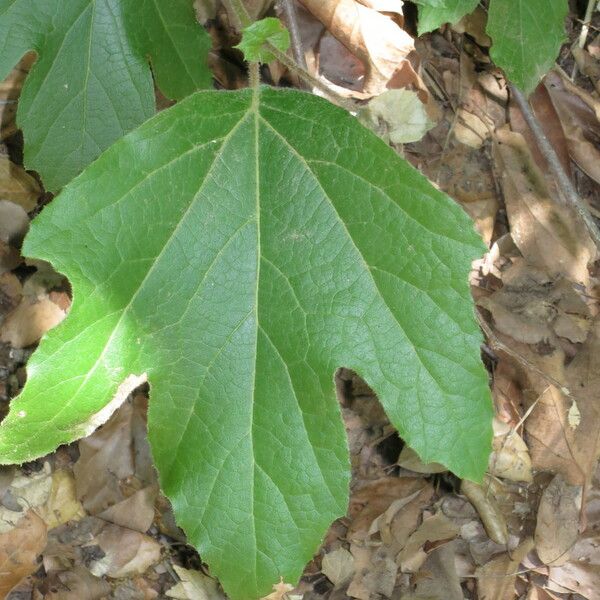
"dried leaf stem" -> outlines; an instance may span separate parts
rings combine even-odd
[[[306,71],[307,67],[306,61],[302,45],[302,41],[297,19],[296,7],[293,0],[281,0],[280,5],[282,9],[290,35],[292,51],[296,64]]]
[[[511,94],[523,114],[525,120],[533,134],[537,145],[547,162],[562,193],[567,201],[586,225],[591,237],[597,246],[600,246],[600,232],[588,208],[578,194],[569,177],[565,172],[555,151],[544,132],[524,95],[514,85],[509,84]]]

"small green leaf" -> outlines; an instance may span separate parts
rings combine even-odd
[[[437,8],[445,8],[446,6],[447,0],[413,0],[415,4]]]
[[[333,520],[346,513],[350,473],[346,440],[334,387],[334,373],[339,366],[354,369],[373,387],[401,436],[428,462],[442,462],[461,477],[482,478],[490,451],[492,410],[468,282],[471,261],[485,250],[464,212],[352,116],[324,100],[302,92],[266,89],[231,92],[199,92],[155,117],[109,149],[53,201],[32,224],[23,249],[25,255],[48,260],[71,280],[75,302],[67,319],[44,338],[29,363],[27,383],[0,427],[0,463],[31,460],[90,432],[114,411],[119,385],[131,375],[146,375],[150,384],[149,436],[163,491],[170,497],[178,521],[233,600],[255,600],[280,579],[296,580]]]
[[[211,40],[195,19],[191,0],[46,0],[39,2],[28,0],[0,0],[0,79],[4,78],[25,52],[35,50],[39,56],[25,83],[18,108],[17,121],[23,128],[25,140],[25,162],[28,168],[38,170],[49,190],[58,190],[119,137],[139,125],[154,113],[154,93],[151,73],[147,58],[151,60],[157,83],[167,97],[179,99],[200,88],[209,87],[211,79],[206,63]]]
[[[289,32],[284,26],[279,19],[268,17],[253,23],[244,29],[241,42],[236,47],[242,51],[247,61],[267,63],[272,61],[276,58],[268,49],[264,48],[265,43],[269,42],[282,52],[286,52],[290,44]]]
[[[418,3],[422,5],[418,8],[418,34],[421,35],[425,33],[433,31],[445,23],[456,23],[467,14],[473,12],[479,3],[479,0],[444,0],[443,6],[439,6],[427,1]]]
[[[568,12],[568,0],[491,0],[489,8],[487,30],[493,41],[490,53],[495,63],[506,72],[507,77],[526,94],[530,94],[553,65],[566,36],[564,23]]]

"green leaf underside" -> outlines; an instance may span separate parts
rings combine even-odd
[[[148,61],[150,57],[158,85],[168,98],[180,99],[198,89],[209,87],[212,79],[206,63],[210,44],[209,36],[196,21],[191,0],[29,0],[0,0],[0,78],[4,78],[26,51],[36,50],[38,58],[26,80],[19,103],[17,120],[24,130],[26,166],[40,173],[48,189],[56,190],[68,182],[112,143],[153,115],[155,105],[152,75]]]
[[[425,33],[433,31],[445,23],[457,23],[464,16],[474,11],[480,0],[445,0],[442,8],[433,4],[421,4],[418,8],[418,34],[421,35]],[[496,0],[491,0],[492,4]]]
[[[351,116],[323,100],[302,92],[263,89],[258,92],[199,92],[148,122],[111,147],[34,220],[23,253],[50,261],[71,280],[75,299],[68,319],[45,337],[28,365],[28,382],[0,429],[0,463],[30,460],[88,432],[91,417],[103,409],[127,375],[147,373],[151,388],[149,435],[163,490],[172,501],[178,522],[234,600],[255,598],[267,593],[280,576],[294,582],[332,521],[346,512],[349,477],[347,447],[334,387],[334,373],[341,365],[356,370],[374,388],[399,433],[428,462],[442,462],[461,476],[480,479],[486,467],[491,437],[491,403],[479,352],[480,341],[467,281],[471,260],[485,250],[463,211]]]
[[[255,22],[244,29],[241,42],[236,47],[242,51],[246,60],[266,63],[275,60],[274,55],[263,46],[268,42],[284,53],[289,48],[290,42],[289,32],[278,18],[266,18]]]
[[[560,47],[566,37],[565,28],[565,21],[568,11],[568,0],[492,0],[489,8],[487,30],[493,42],[490,54],[495,63],[506,72],[507,77],[520,89],[529,96],[544,76],[552,67],[559,53]]]

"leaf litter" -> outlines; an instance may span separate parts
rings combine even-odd
[[[302,12],[303,31],[315,42],[306,51],[315,72],[356,98],[379,97],[389,89],[413,90],[438,124],[421,139],[398,148],[420,169],[463,205],[490,246],[489,254],[473,266],[472,289],[490,335],[484,348],[496,404],[495,439],[486,480],[481,487],[455,478],[435,465],[424,465],[391,428],[374,394],[353,373],[341,370],[337,382],[350,445],[353,475],[348,515],[334,524],[297,587],[277,581],[268,600],[313,600],[421,598],[594,598],[600,586],[600,474],[596,466],[600,448],[600,419],[596,401],[600,388],[600,321],[597,296],[597,250],[571,210],[562,203],[517,111],[508,105],[503,80],[489,70],[481,24],[466,22],[420,38],[416,45],[406,30],[400,2],[359,2],[348,15],[370,15],[358,22],[335,12],[336,2],[314,16]],[[145,436],[146,400],[143,389],[135,393],[98,432],[35,463],[0,471],[0,595],[15,598],[194,598],[220,600],[226,598],[176,526],[167,501],[160,495]],[[8,204],[0,248],[0,392],[5,404],[24,385],[24,365],[33,345],[69,311],[68,288],[59,276],[49,277],[44,265],[26,265],[18,252],[27,219],[43,196],[36,180],[5,156],[0,164],[0,200]],[[587,65],[572,83],[559,71],[548,74],[536,104],[550,116],[542,122],[568,159],[574,181],[585,190],[593,212],[600,214],[597,167],[600,103]],[[360,34],[386,18],[386,51]],[[14,100],[28,64],[13,71],[0,91]],[[586,49],[585,60],[598,60],[597,39]],[[11,124],[3,118],[3,128],[10,148]],[[269,2],[256,4],[256,14],[269,11]]]

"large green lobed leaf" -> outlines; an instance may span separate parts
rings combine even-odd
[[[508,78],[520,89],[529,96],[544,76],[552,67],[558,55],[561,45],[565,39],[565,21],[568,11],[568,0],[491,0],[488,15],[487,33],[491,36],[493,43],[490,53],[495,63],[505,71]]]
[[[330,523],[347,511],[349,468],[345,436],[334,388],[334,373],[341,365],[356,370],[373,387],[401,436],[427,461],[443,462],[461,477],[480,479],[486,467],[491,438],[491,406],[485,373],[479,358],[480,340],[467,281],[471,260],[485,250],[463,211],[350,115],[319,98],[296,91],[199,92],[143,125],[110,148],[34,220],[23,253],[50,261],[73,283],[74,303],[68,319],[44,338],[29,364],[29,380],[0,429],[0,463],[24,462],[90,432],[103,419],[118,386],[131,374],[147,374],[151,387],[149,435],[163,490],[172,501],[178,521],[234,600],[253,599],[268,592],[280,576],[293,582],[312,555]]]
[[[25,139],[25,162],[28,168],[38,170],[49,190],[56,190],[68,182],[113,142],[154,114],[154,90],[148,58],[150,58],[159,87],[169,98],[180,99],[196,90],[210,86],[211,78],[206,62],[210,43],[209,35],[196,22],[191,0],[19,0],[0,0],[0,79],[4,78],[26,51],[35,50],[39,56],[25,83],[18,108],[17,121],[23,128]]]

